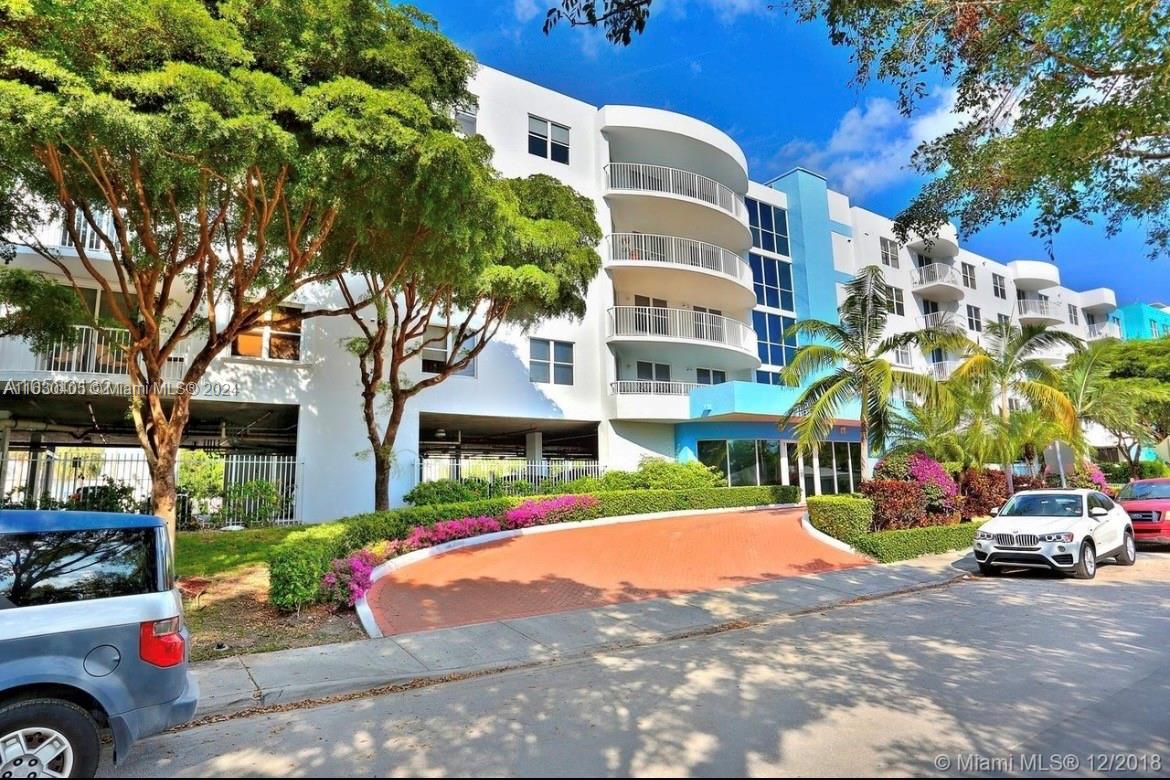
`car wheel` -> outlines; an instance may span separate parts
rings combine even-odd
[[[1094,579],[1097,568],[1097,564],[1095,548],[1090,541],[1087,540],[1082,543],[1078,562],[1074,569],[1074,577],[1078,579]]]
[[[983,576],[989,577],[996,576],[999,572],[999,567],[981,562],[978,564],[980,573]]]
[[[1118,563],[1125,566],[1133,566],[1136,560],[1136,546],[1132,532],[1126,531],[1124,536],[1124,540],[1121,552],[1115,557]]]
[[[57,699],[40,698],[16,701],[0,707],[0,777],[93,777],[98,767],[100,746],[97,724],[85,710],[73,703]]]

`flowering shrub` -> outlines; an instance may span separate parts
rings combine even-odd
[[[321,586],[327,600],[341,606],[352,607],[370,588],[372,571],[384,559],[372,550],[362,549],[343,558],[333,560],[328,571],[322,579]]]
[[[989,515],[991,509],[1001,506],[1008,498],[1006,475],[999,470],[969,468],[960,475],[960,489],[962,497],[962,518],[966,520]]]
[[[926,511],[931,514],[952,515],[959,509],[960,501],[958,487],[954,480],[938,462],[921,452],[917,452],[907,458],[907,467],[911,479],[922,486],[926,504]]]
[[[1087,461],[1076,466],[1073,471],[1067,474],[1065,481],[1068,487],[1099,490],[1113,497],[1114,493],[1100,467],[1093,463]],[[1057,486],[1061,485],[1059,473],[1051,473],[1047,466],[1044,472],[1045,484],[1052,486]]]
[[[598,498],[586,495],[566,495],[553,498],[527,501],[504,512],[502,522],[503,528],[514,529],[571,521],[582,519],[581,515],[599,506]]]
[[[900,452],[887,454],[874,466],[873,479],[878,480],[890,480],[907,481],[912,478],[910,468],[910,456]]]
[[[403,541],[403,548],[407,550],[415,550],[438,545],[451,541],[501,531],[502,527],[500,521],[492,517],[481,516],[461,519],[440,521],[428,526],[414,526]]]
[[[885,479],[876,479],[861,483],[861,493],[873,502],[873,519],[871,531],[877,531],[920,527],[927,523],[926,501],[923,486],[916,482]]]

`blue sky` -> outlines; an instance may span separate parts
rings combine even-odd
[[[654,0],[648,31],[628,48],[612,47],[597,30],[563,27],[546,37],[540,28],[550,0],[415,0],[415,4],[435,17],[444,32],[486,64],[595,104],[636,104],[664,108],[696,116],[728,132],[747,153],[752,179],[763,180],[801,163],[828,176],[831,186],[849,194],[854,203],[892,217],[909,201],[922,181],[906,168],[910,153],[920,141],[948,129],[951,91],[941,83],[909,120],[897,114],[894,89],[880,82],[854,87],[848,49],[832,47],[821,23],[799,24],[781,11],[767,10],[767,0]],[[1064,283],[1076,290],[1108,285],[1117,291],[1119,303],[1170,299],[1170,260],[1148,261],[1140,228],[1109,239],[1102,227],[1069,223],[1053,243]],[[1042,240],[1031,237],[1027,220],[988,228],[964,242],[970,249],[1001,261],[1046,256]]]

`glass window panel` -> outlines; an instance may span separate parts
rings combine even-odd
[[[777,236],[776,241],[776,247],[775,251],[786,256],[790,255],[789,243],[788,238],[781,236]]]
[[[565,164],[569,164],[569,146],[553,143],[551,147],[551,159],[556,162]]]
[[[547,140],[541,137],[529,135],[528,142],[528,149],[531,154],[542,157],[547,157]]]
[[[794,297],[792,292],[786,290],[782,290],[780,296],[781,303],[780,308],[789,311],[794,311]]]
[[[569,145],[569,128],[555,124],[551,125],[551,137],[554,142],[565,145]]]
[[[767,306],[774,308],[780,308],[780,297],[779,292],[776,288],[766,287],[765,290],[766,295],[765,298]]]
[[[833,450],[827,443],[819,447],[818,459],[819,475],[822,494],[831,494],[836,492],[835,487],[835,473],[833,463]]]
[[[810,496],[816,494],[816,475],[813,466],[813,458],[811,453],[806,453],[803,458],[802,472],[805,495]]]
[[[734,440],[729,442],[729,482],[733,486],[757,485],[756,467],[756,440]]]
[[[850,472],[849,449],[848,443],[844,442],[835,442],[833,445],[835,461],[837,489],[837,493],[848,493],[852,491]]]
[[[774,341],[782,338],[783,330],[781,326],[781,319],[779,315],[775,314],[767,314],[769,335]]]
[[[273,359],[292,360],[299,360],[300,356],[300,339],[299,335],[281,335],[277,333],[270,334],[269,349],[269,357]]]
[[[764,279],[766,284],[773,287],[779,287],[778,268],[779,262],[773,259],[768,259],[763,265]]]
[[[246,332],[237,337],[233,343],[232,354],[237,356],[254,357],[263,357],[263,334],[261,330],[254,330]]]
[[[775,238],[773,233],[765,231],[761,232],[761,246],[764,250],[771,251],[775,251]]]
[[[162,592],[164,584],[157,569],[157,537],[154,529],[105,529],[60,533],[29,533],[8,535],[0,547],[0,610]],[[45,562],[55,560],[63,565],[46,567]]]
[[[751,252],[749,256],[749,261],[752,272],[753,278],[757,283],[761,282],[763,278],[763,271],[762,267],[763,263],[763,258],[759,255]]]
[[[752,227],[751,231],[753,238],[753,246],[760,247],[761,245],[761,235],[760,231],[758,227]]]
[[[536,360],[541,360],[546,361],[550,359],[550,342],[545,339],[530,339],[530,358]]]
[[[760,484],[767,485],[776,485],[782,483],[781,466],[781,442],[772,440],[759,440],[757,444],[758,461],[759,465],[758,471]]]
[[[787,219],[787,213],[785,209],[778,208],[774,208],[775,223],[774,228],[776,233],[781,236],[788,236]]]
[[[858,489],[862,481],[861,452],[859,443],[849,443],[850,468],[854,486],[854,490]]]
[[[760,224],[761,230],[770,232],[774,230],[773,214],[771,206],[764,204],[760,204]]]
[[[716,468],[722,476],[726,476],[728,472],[727,455],[727,442],[723,440],[714,440],[710,441],[699,441],[697,447],[699,460],[705,465]]]
[[[547,129],[548,125],[547,121],[530,115],[529,118],[529,132],[543,136],[547,136]]]
[[[792,290],[792,273],[790,263],[786,262],[777,263],[779,271],[779,280],[781,289],[788,290]]]
[[[550,382],[550,365],[546,362],[534,361],[530,363],[530,378],[531,382],[546,383]]]
[[[752,226],[758,226],[759,222],[758,209],[759,204],[756,200],[748,198],[750,199],[746,199],[746,205],[749,216],[749,221]]]
[[[554,366],[554,383],[564,385],[573,385],[573,369],[572,365],[568,365],[557,363]]]
[[[573,343],[554,341],[554,358],[556,362],[565,363],[573,363]]]
[[[775,365],[785,365],[783,347],[775,343],[770,344],[769,352],[770,358],[769,362]]]

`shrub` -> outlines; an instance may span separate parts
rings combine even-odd
[[[868,533],[874,521],[874,502],[869,499],[835,495],[833,496],[811,496],[806,500],[810,524],[821,532],[852,545],[854,540]]]
[[[134,512],[138,509],[134,486],[106,475],[102,483],[82,487],[64,503],[64,507],[68,509],[109,512]]]
[[[969,468],[960,475],[960,490],[963,497],[962,504],[962,518],[966,520],[988,516],[991,510],[1002,505],[1008,497],[1006,477],[1003,472],[995,470]]]
[[[1046,487],[1047,483],[1043,477],[1027,475],[1013,475],[1013,486],[1014,492],[1018,492],[1022,490],[1039,489]]]
[[[404,495],[404,500],[407,504],[416,505],[446,504],[470,501],[487,498],[489,490],[488,483],[484,480],[477,478],[470,478],[466,480],[443,479],[426,482],[421,482]]]
[[[503,528],[514,529],[542,525],[591,519],[600,503],[596,497],[583,495],[568,495],[547,499],[530,500],[503,512],[502,522]]]
[[[371,550],[361,549],[343,558],[333,560],[330,569],[322,578],[321,587],[323,600],[331,602],[339,606],[353,607],[356,603],[369,589],[372,583],[372,571],[383,559]]]
[[[927,521],[926,498],[923,486],[916,482],[882,479],[876,479],[861,483],[862,493],[873,502],[874,514],[871,531],[922,527]]]
[[[974,536],[980,524],[974,523],[965,523],[960,525],[946,525],[899,530],[884,531],[865,535],[850,542],[855,549],[882,562],[892,562],[905,560],[928,554],[945,552],[967,548],[973,544]]]
[[[910,455],[902,452],[895,452],[887,455],[880,460],[874,468],[873,479],[878,480],[889,480],[906,481],[911,479]]]
[[[916,452],[907,459],[907,463],[911,479],[921,485],[926,502],[926,510],[929,515],[953,516],[959,508],[960,503],[958,487],[954,480],[941,464],[921,452]]]
[[[492,517],[482,516],[439,521],[431,525],[421,525],[413,527],[406,537],[400,549],[404,551],[421,549],[442,544],[447,542],[501,531],[502,527],[500,521]]]
[[[269,524],[280,515],[283,507],[283,500],[277,485],[267,480],[258,479],[231,485],[226,491],[221,512],[224,521],[251,527]]]
[[[1139,464],[1139,477],[1145,479],[1170,476],[1170,464],[1160,461],[1141,461]],[[1124,480],[1128,482],[1128,478]]]
[[[1130,467],[1127,463],[1120,462],[1116,463],[1100,463],[1099,467],[1110,482],[1117,483],[1121,483],[1128,482],[1131,477]]]
[[[677,462],[660,458],[647,457],[642,459],[635,473],[643,484],[636,485],[649,489],[669,489],[684,490],[720,487],[726,484],[722,475],[717,469],[705,465],[698,461]]]

